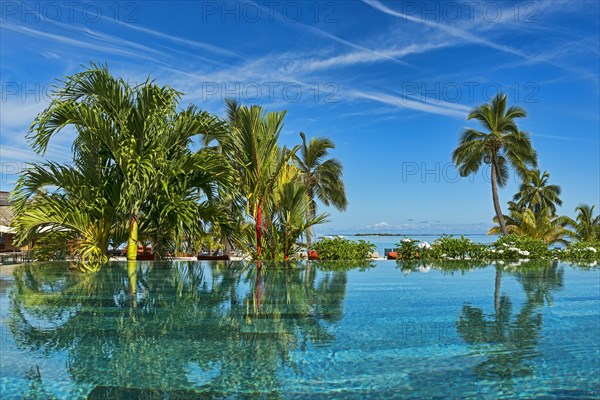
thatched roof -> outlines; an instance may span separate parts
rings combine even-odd
[[[10,226],[13,219],[13,215],[12,206],[8,199],[8,192],[1,191],[0,194],[0,225]]]

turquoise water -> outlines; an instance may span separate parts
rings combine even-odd
[[[319,398],[352,399],[379,398],[598,398],[600,394],[600,269],[559,263],[533,263],[498,267],[456,262],[431,265],[382,261],[363,266],[345,265],[345,271],[327,271],[333,266],[313,264],[263,265],[260,271],[255,265],[199,262],[139,263],[128,270],[126,263],[113,263],[91,277],[70,271],[61,263],[22,266],[0,276],[0,310],[1,326],[0,379],[2,399],[66,399]]]

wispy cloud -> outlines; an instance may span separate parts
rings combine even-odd
[[[155,61],[155,59],[149,55],[144,54],[144,52],[135,51],[121,48],[112,47],[100,44],[96,44],[62,35],[43,31],[27,27],[28,26],[17,25],[10,23],[3,23],[0,27],[0,29],[5,29],[33,37],[47,39],[59,44],[92,50],[105,53],[110,53],[137,59],[142,59],[151,61]]]
[[[465,115],[470,110],[469,106],[441,101],[433,103],[424,101],[415,100],[406,95],[398,96],[388,94],[380,92],[372,92],[357,90],[351,90],[346,93],[355,98],[372,100],[378,102],[394,106],[398,108],[403,108],[439,115],[464,119]]]
[[[478,44],[519,56],[525,58],[530,58],[527,54],[515,48],[501,44],[496,43],[474,34],[466,30],[461,29],[438,22],[433,21],[396,11],[388,7],[376,0],[362,0],[362,1],[375,9],[380,11],[388,15],[425,25],[442,31],[453,36],[474,44]]]
[[[334,68],[353,66],[389,60],[389,58],[398,59],[411,55],[425,53],[429,51],[446,47],[450,43],[441,43],[411,44],[401,48],[378,49],[371,51],[360,50],[342,54],[327,58],[321,59],[317,59],[303,60],[293,64],[294,69],[299,69],[305,72]]]
[[[322,29],[296,21],[293,23],[289,23],[284,16],[280,13],[271,9],[267,9],[263,5],[248,1],[264,11],[269,13],[274,16],[276,20],[287,24],[291,27],[302,30],[317,36],[323,37],[338,43],[370,54],[376,57],[389,60],[401,65],[412,66],[412,65],[398,58],[388,54],[383,53],[375,49],[372,49],[348,40],[339,37]]]
[[[481,31],[473,32],[428,19],[407,14],[390,8],[377,0],[361,0],[366,4],[375,9],[381,12],[394,17],[399,18],[419,24],[441,31],[470,44],[480,45],[517,56],[522,59],[524,64],[529,64],[545,63],[553,66],[573,73],[586,80],[598,81],[598,74],[590,72],[556,60],[558,54],[572,50],[572,46],[565,46],[564,43],[556,49],[545,53],[537,53],[530,51],[525,51],[506,45],[495,42],[484,37]],[[485,26],[497,26],[504,27],[504,24],[494,24],[486,23]],[[568,3],[558,0],[557,4],[561,6]],[[579,38],[571,44],[576,45],[583,38]],[[507,21],[511,21],[506,12],[504,19]],[[597,50],[597,37],[594,42]],[[515,66],[524,65],[516,62]],[[521,28],[527,24],[520,23]],[[549,7],[544,4],[544,8]],[[563,9],[554,7],[553,9]]]

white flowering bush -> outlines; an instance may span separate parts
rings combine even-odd
[[[485,244],[477,243],[463,236],[459,237],[443,236],[437,239],[431,244],[408,238],[403,239],[397,244],[398,260],[399,265],[408,260],[420,260],[430,262],[442,261],[446,262],[470,260],[474,262],[481,261],[514,262],[526,262],[530,260],[537,260],[558,259],[566,261],[588,261],[595,266],[600,260],[600,241],[582,241],[571,243],[564,249],[549,249],[547,244],[541,240],[509,234],[509,235],[499,237],[493,244]]]
[[[600,242],[596,241],[580,241],[569,244],[565,249],[557,249],[554,254],[556,258],[563,260],[574,260],[579,261],[583,260],[600,261]]]
[[[428,258],[444,260],[444,259],[455,260],[483,259],[487,258],[488,248],[485,244],[476,243],[469,239],[463,236],[459,237],[443,236],[434,241],[428,250],[427,254]]]
[[[509,234],[511,235],[502,236],[490,246],[489,254],[488,255],[490,259],[506,259],[510,260],[529,259],[545,259],[550,258],[552,254],[547,245],[541,240],[525,237]]]

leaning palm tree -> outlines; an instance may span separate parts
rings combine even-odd
[[[300,155],[296,155],[295,160],[296,164],[301,172],[303,181],[307,188],[307,192],[309,204],[307,211],[307,219],[313,219],[316,215],[316,197],[326,206],[332,205],[337,209],[341,211],[345,210],[348,203],[346,196],[344,183],[342,179],[343,169],[341,162],[334,158],[327,158],[330,149],[335,149],[334,143],[329,138],[312,138],[308,144],[304,132],[299,132],[302,139],[302,144],[300,148]],[[312,236],[311,227],[305,232],[308,249],[312,244]]]
[[[559,198],[561,191],[560,187],[556,185],[548,185],[549,173],[545,170],[542,174],[537,168],[528,172],[524,177],[523,182],[520,187],[519,192],[515,194],[514,199],[520,205],[530,209],[537,215],[541,215],[545,209],[549,210],[551,214],[556,214],[556,206],[562,205],[561,199]]]
[[[570,220],[569,225],[573,228],[574,232],[573,236],[579,240],[584,241],[600,240],[600,215],[594,216],[594,211],[595,205],[580,204],[576,207],[577,215],[575,220]]]
[[[528,166],[537,167],[537,156],[532,147],[530,138],[528,134],[518,129],[515,119],[526,117],[526,112],[523,108],[516,106],[506,107],[506,95],[498,93],[493,99],[491,103],[481,105],[473,109],[468,116],[467,120],[475,119],[481,123],[484,128],[485,133],[468,127],[463,133],[459,145],[452,153],[452,159],[462,177],[477,173],[483,162],[491,166],[491,177],[492,195],[495,212],[499,222],[502,234],[508,234],[498,197],[498,186],[504,187],[508,180],[508,166],[512,166],[520,176],[525,176]]]

